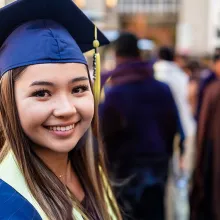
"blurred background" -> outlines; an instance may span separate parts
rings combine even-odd
[[[206,106],[202,106],[205,88],[209,83],[218,81],[220,74],[220,0],[73,0],[84,12],[104,33],[112,43],[108,46],[100,48],[103,76],[107,75],[104,83],[108,81],[107,78],[112,76],[112,70],[117,69],[118,59],[115,50],[114,44],[122,32],[128,32],[136,35],[138,40],[137,45],[142,62],[149,62],[154,71],[154,75],[157,80],[167,83],[171,90],[180,115],[180,119],[185,134],[184,139],[184,156],[182,156],[176,140],[174,144],[172,152],[169,156],[168,161],[170,165],[163,184],[166,188],[164,199],[165,213],[165,217],[159,217],[137,218],[135,219],[160,220],[186,220],[190,218],[190,204],[189,199],[190,189],[197,186],[192,177],[195,166],[198,142],[195,137],[200,136],[198,124],[203,124],[203,121],[208,119],[213,114],[205,110],[208,103],[213,104],[211,99],[207,98]],[[220,217],[203,217],[206,215],[201,212],[202,216],[193,218],[195,220],[219,220]],[[93,51],[86,54],[91,72],[92,73]],[[12,0],[0,0],[0,8],[14,1]],[[202,132],[202,139],[206,144],[210,137],[204,137],[205,132]],[[114,79],[111,83],[107,83],[106,92],[110,87],[114,87]],[[157,98],[152,96],[152,103],[162,103]],[[200,123],[199,115],[202,110],[207,117],[202,118]],[[171,76],[162,74],[165,70],[176,74]],[[204,159],[205,163],[210,165],[210,157]],[[150,116],[146,113],[140,113],[139,117]],[[113,130],[114,135],[118,130],[118,123]],[[211,138],[213,143],[217,140],[217,136]],[[167,128],[172,123],[168,119]],[[152,172],[144,171],[144,176]],[[145,200],[147,202],[143,206],[149,206],[149,201]],[[150,186],[146,177],[147,188]],[[157,136],[155,142],[162,137]],[[208,170],[208,174],[216,172]],[[111,110],[107,115],[110,119]],[[111,120],[106,124],[110,127]],[[140,76],[139,81],[145,80]],[[166,57],[167,55],[173,57],[172,59]],[[220,118],[217,114],[213,121],[217,118]],[[153,196],[146,190],[146,194]],[[164,197],[162,194],[158,201]],[[209,130],[208,124],[205,130]],[[214,127],[212,131],[218,131]],[[149,107],[154,109],[153,104]],[[157,94],[162,96],[163,92]],[[131,136],[138,130],[132,132]],[[148,83],[146,87],[152,85]],[[165,106],[169,106],[168,101]],[[160,107],[162,112],[164,107]],[[169,154],[164,151],[164,155]],[[160,166],[154,161],[156,166]],[[159,189],[155,189],[156,194]],[[220,88],[218,93],[220,97]],[[144,126],[143,129],[148,130]],[[158,123],[155,118],[155,123]],[[162,119],[165,121],[166,117]],[[179,75],[180,77],[174,78]],[[178,129],[177,132],[181,133]]]
[[[135,34],[141,39],[146,40],[140,43],[140,48],[151,54],[160,46],[163,45],[175,47],[175,51],[182,55],[185,55],[200,58],[207,63],[215,48],[220,46],[220,1],[216,0],[133,0],[73,0],[85,13],[106,35],[111,40],[117,39],[118,31],[129,31]],[[111,54],[108,54],[104,67],[108,69],[112,67],[112,59]],[[13,0],[0,0],[0,7],[6,4],[13,2]]]

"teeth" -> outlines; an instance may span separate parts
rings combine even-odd
[[[69,126],[64,127],[56,126],[51,126],[50,125],[49,130],[58,131],[67,131],[71,130],[76,126],[74,124]]]

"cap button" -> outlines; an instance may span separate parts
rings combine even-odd
[[[93,42],[93,46],[94,48],[98,48],[100,45],[99,41],[98,40],[94,40]]]

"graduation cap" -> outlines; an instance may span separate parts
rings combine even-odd
[[[0,9],[0,74],[1,76],[9,70],[18,67],[42,63],[62,63],[75,62],[87,64],[85,59],[83,53],[95,48],[94,63],[94,68],[95,72],[94,77],[96,78],[95,83],[95,98],[99,99],[100,81],[100,57],[97,51],[97,47],[110,43],[107,39],[83,13],[74,3],[72,0],[18,0]]]

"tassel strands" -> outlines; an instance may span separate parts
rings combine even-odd
[[[101,75],[100,77],[101,71],[101,63],[100,54],[98,52],[98,48],[100,45],[99,41],[97,39],[97,27],[95,27],[95,40],[93,42],[93,46],[95,51],[93,59],[93,65],[94,71],[93,75],[94,85],[94,90],[95,106],[97,107],[100,101],[100,97],[101,81]]]

